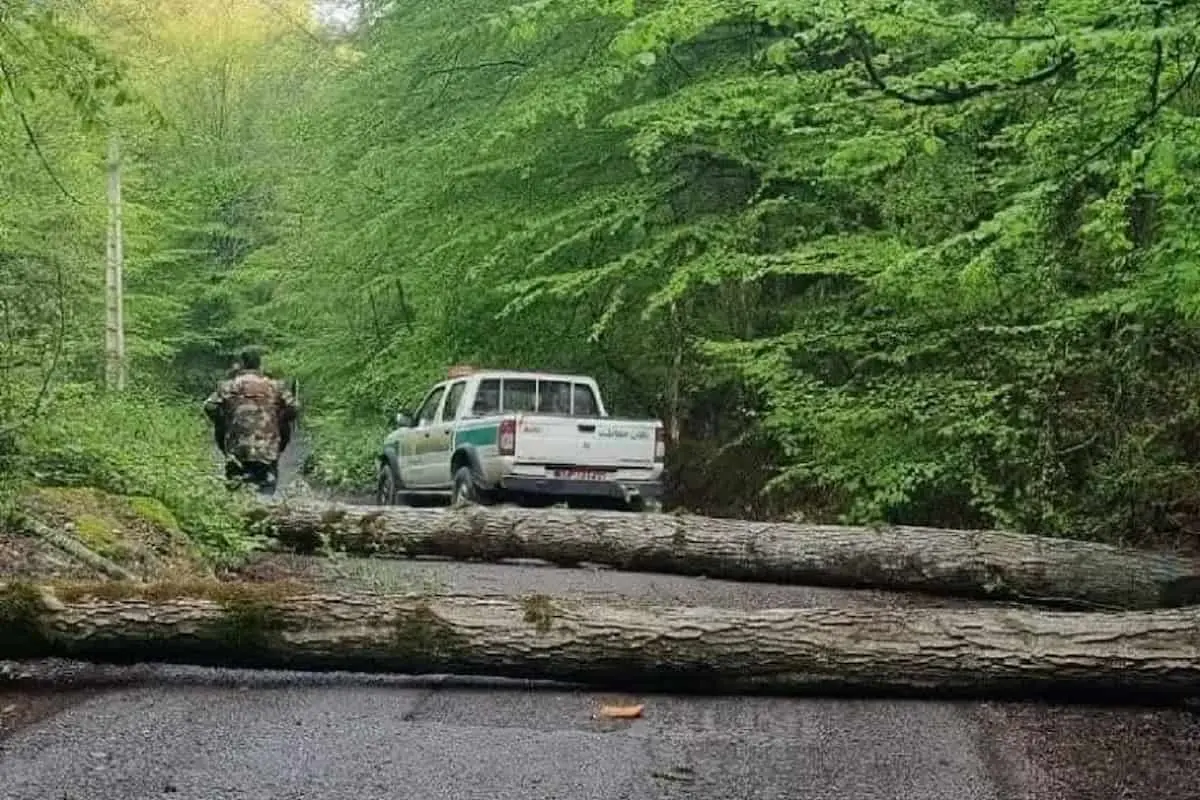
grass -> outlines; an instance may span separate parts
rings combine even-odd
[[[75,521],[81,537],[105,538],[113,514],[139,519],[165,530],[178,530],[212,559],[236,558],[252,549],[252,540],[245,534],[241,516],[247,508],[245,499],[228,491],[221,477],[209,426],[200,408],[142,393],[98,395],[92,385],[78,385],[61,388],[22,441],[20,465],[28,483],[41,487],[91,489],[123,497],[118,509],[97,506],[94,494],[58,495],[83,516]]]
[[[149,570],[155,572],[203,571],[207,561],[206,554],[184,532],[175,515],[160,502],[149,497],[116,495],[91,487],[34,487],[21,497],[21,510],[56,530],[72,534],[90,550],[138,573]]]

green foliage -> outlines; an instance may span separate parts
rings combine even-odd
[[[0,205],[0,433],[0,457],[10,451],[23,420],[38,410],[38,399],[56,371],[80,365],[76,322],[97,312],[98,276],[94,266],[102,261],[103,204],[83,201],[104,151],[89,151],[89,126],[93,125],[116,77],[111,63],[97,52],[95,47],[37,4],[20,2],[7,6],[0,18],[0,183],[5,188]]]
[[[127,273],[135,286],[139,263],[150,250],[161,250],[164,235],[148,235],[146,226],[159,224],[164,211],[157,201],[139,202],[137,156],[144,144],[163,134],[160,121],[106,43],[84,31],[75,4],[10,2],[0,14],[0,176],[5,188],[0,205],[0,466],[5,478],[0,493],[9,502],[32,480],[55,485],[92,486],[139,497],[145,511],[171,515],[210,555],[234,555],[249,545],[237,525],[238,506],[217,481],[211,443],[199,412],[168,399],[160,384],[153,393],[139,390],[127,397],[101,395],[97,385],[102,363],[103,273],[105,237],[104,155],[109,134],[134,125],[137,134],[125,136],[129,193],[124,211]],[[126,306],[136,381],[144,353],[161,354],[169,342],[140,335],[148,329],[135,293]]]
[[[148,396],[97,396],[92,386],[70,385],[61,387],[27,438],[26,472],[41,485],[93,487],[117,494],[144,497],[160,502],[178,522],[183,531],[211,555],[235,555],[249,546],[237,515],[244,507],[225,487],[217,468],[211,434],[198,410]]]
[[[374,419],[458,361],[595,371],[629,412],[662,414],[685,435],[735,441],[752,432],[768,435],[783,462],[768,491],[826,499],[847,519],[1008,525],[1049,532],[1107,536],[1165,527],[1196,503],[1193,469],[1196,286],[1192,175],[1198,163],[1196,10],[1187,5],[1058,1],[1027,10],[1000,3],[852,2],[464,2],[394,10],[358,39],[363,58],[334,79],[327,104],[303,112],[321,168],[295,180],[291,197],[310,211],[304,224],[259,254],[282,277],[273,308],[278,323],[294,332],[288,358],[318,396],[317,411]]]
[[[325,486],[343,490],[360,490],[366,487],[373,487],[376,476],[376,461],[381,441],[388,429],[385,416],[380,414],[376,425],[360,417],[349,418],[342,414],[327,412],[310,420],[305,429],[313,448],[306,467],[310,476]]]
[[[271,367],[302,379],[319,477],[338,485],[366,483],[386,415],[408,405],[453,362],[595,373],[617,413],[661,415],[680,436],[672,481],[682,491],[747,485],[747,498],[680,497],[689,508],[803,507],[811,514],[851,519],[1006,527],[1109,538],[1189,528],[1199,516],[1200,253],[1195,242],[1200,161],[1200,12],[1194,3],[1056,0],[1040,3],[849,0],[561,0],[370,4],[370,18],[351,32],[306,31],[253,3],[171,15],[166,4],[103,0],[87,29],[125,64],[139,108],[104,115],[127,143],[130,350],[140,382],[199,396],[243,343],[266,344]],[[0,401],[0,431],[21,417],[48,366],[46,352],[63,352],[55,374],[87,381],[99,367],[87,321],[100,318],[95,276],[103,206],[73,207],[22,143],[28,136],[15,116],[0,132],[17,195],[0,203],[0,290],[20,323],[7,351],[21,369]],[[68,93],[28,104],[62,180],[96,187],[99,153],[86,105]],[[47,294],[62,300],[49,307],[26,301]]]

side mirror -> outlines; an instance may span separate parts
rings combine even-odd
[[[409,415],[403,412],[399,412],[395,414],[393,422],[397,428],[405,428],[412,427],[413,421]]]

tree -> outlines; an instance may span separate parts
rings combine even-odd
[[[0,639],[6,655],[18,658],[65,657],[111,663],[147,661],[260,668],[475,675],[573,681],[624,689],[719,692],[828,693],[989,696],[1180,699],[1200,690],[1199,618],[1195,609],[1115,614],[1071,614],[995,609],[932,609],[811,608],[740,611],[709,608],[656,608],[597,601],[578,602],[535,595],[526,598],[315,593],[290,585],[108,584],[56,586],[7,585],[0,593]]]
[[[152,382],[194,394],[205,392],[236,351],[249,343],[275,345],[281,336],[258,310],[271,296],[273,273],[255,268],[252,255],[278,237],[286,210],[279,202],[279,188],[296,159],[289,122],[294,109],[323,78],[321,65],[328,48],[309,23],[306,2],[208,0],[191,4],[168,0],[104,0],[81,5],[76,14],[96,38],[123,59],[130,79],[154,116],[124,121],[125,150],[130,156],[128,199],[139,217],[141,236],[131,242],[129,300],[137,340],[134,355]]]
[[[90,152],[87,143],[105,108],[121,100],[119,70],[93,43],[39,3],[10,2],[0,17],[0,152],[5,153],[0,180],[6,191],[0,202],[0,410],[0,457],[9,459],[17,452],[16,432],[36,419],[54,381],[99,361],[99,336],[86,333],[91,311],[100,308],[99,278],[103,252],[94,234],[103,232],[103,205],[89,196],[94,170],[103,158]]]
[[[16,0],[0,9],[0,202],[0,502],[6,515],[15,510],[14,501],[33,482],[98,486],[117,492],[150,496],[165,503],[179,525],[214,552],[231,553],[245,543],[229,496],[211,474],[211,441],[196,415],[163,400],[160,384],[156,396],[147,396],[145,374],[120,398],[103,396],[105,154],[111,135],[119,134],[128,165],[143,156],[145,143],[161,135],[161,117],[106,33],[88,24],[80,12],[95,6],[66,0],[39,2]],[[125,171],[134,199],[123,206],[131,262],[138,267],[156,240],[136,174]],[[138,356],[164,349],[164,343],[144,335],[145,309],[133,303],[131,349]]]
[[[927,0],[724,4],[694,0],[507,3],[464,0],[438,5],[397,5],[373,26],[333,100],[314,114],[321,176],[297,183],[316,223],[263,257],[291,265],[281,319],[298,319],[293,357],[330,412],[373,416],[437,376],[448,360],[584,370],[598,373],[620,405],[660,414],[685,438],[706,437],[734,450],[754,441],[755,455],[730,463],[716,446],[698,455],[717,470],[739,473],[743,462],[778,464],[769,488],[826,517],[1113,536],[1177,528],[1196,503],[1197,375],[1192,240],[1197,142],[1195,8],[1186,4],[1061,2],[1029,9],[983,0],[949,8]]]
[[[462,559],[536,558],[564,565],[595,563],[633,571],[659,572],[753,581],[845,587],[870,587],[1089,608],[1144,609],[1200,603],[1200,573],[1194,560],[1092,543],[994,531],[962,531],[919,528],[859,528],[839,526],[749,522],[693,516],[648,514],[605,514],[501,508],[458,511],[361,507],[294,502],[274,505],[265,513],[279,542],[304,552],[330,547],[361,556],[445,556]]]

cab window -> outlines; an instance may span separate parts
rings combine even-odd
[[[440,402],[445,391],[445,386],[439,386],[432,391],[420,408],[416,416],[416,427],[425,427],[431,424],[435,419]]]
[[[466,381],[458,381],[451,385],[442,411],[441,418],[444,421],[451,421],[456,419],[459,406],[466,387]]]
[[[485,416],[498,413],[500,409],[500,379],[488,379],[480,381],[477,388],[471,414],[477,416]]]
[[[538,413],[545,414],[567,416],[571,414],[571,384],[567,381],[544,380],[538,382]]]

